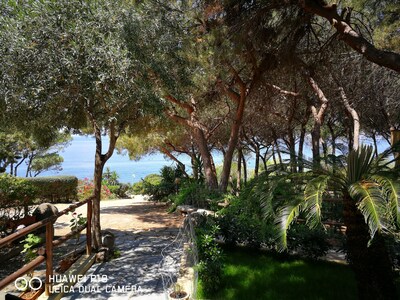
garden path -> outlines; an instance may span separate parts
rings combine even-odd
[[[176,214],[167,214],[165,205],[148,201],[141,196],[136,196],[132,199],[101,201],[101,222],[102,230],[108,230],[116,236],[116,247],[120,252],[120,257],[104,263],[94,265],[86,272],[87,277],[76,285],[73,292],[66,295],[61,299],[165,299],[163,280],[167,277],[177,275],[179,268],[179,257],[183,249],[177,249],[179,245],[173,243],[182,223],[182,217]],[[65,234],[68,230],[70,215],[59,219],[55,226],[57,235]],[[76,212],[85,215],[85,207]],[[98,278],[105,278],[99,282]],[[92,278],[88,275],[97,275]]]

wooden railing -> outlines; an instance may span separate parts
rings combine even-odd
[[[37,230],[42,227],[46,226],[45,241],[45,247],[39,248],[37,257],[12,274],[8,276],[0,281],[0,290],[16,280],[18,278],[31,271],[44,262],[46,263],[45,291],[46,295],[50,295],[51,291],[51,279],[53,275],[53,248],[59,246],[71,238],[77,233],[83,231],[86,227],[86,251],[89,256],[92,248],[91,241],[91,230],[92,206],[93,196],[92,196],[79,203],[74,204],[59,212],[53,216],[28,226],[4,238],[0,239],[0,248],[1,248],[22,237]],[[86,223],[67,234],[54,241],[54,223],[59,217],[68,213],[85,204],[87,204],[87,219]]]

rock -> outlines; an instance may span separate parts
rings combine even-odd
[[[46,219],[55,215],[59,212],[58,211],[57,207],[52,204],[48,203],[42,203],[33,211],[32,216],[35,217],[36,221],[37,222]],[[35,232],[39,233],[42,233],[46,231],[46,227],[42,227]],[[55,222],[54,220],[53,224]]]
[[[111,257],[112,251],[110,251],[110,249],[105,247],[101,247],[103,248],[100,248],[96,255],[95,259],[96,263],[99,263],[108,261]]]
[[[103,231],[102,234],[102,247],[104,247],[110,249],[111,251],[114,249],[115,243],[115,235],[109,231]]]
[[[58,211],[57,207],[52,204],[48,203],[42,203],[34,210],[32,214],[36,219],[36,221],[40,221],[55,215],[59,212]]]

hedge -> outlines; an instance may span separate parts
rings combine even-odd
[[[41,177],[23,178],[32,184],[36,188],[37,192],[37,198],[38,198],[47,202],[69,202],[76,201],[78,198],[77,193],[78,181],[77,177],[73,176],[50,176],[46,177]]]

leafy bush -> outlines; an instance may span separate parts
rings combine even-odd
[[[175,195],[171,197],[173,204],[170,210],[174,211],[178,205],[191,205],[195,207],[202,208],[210,208],[213,202],[217,203],[216,202],[221,199],[221,194],[215,191],[211,191],[202,183],[197,181],[191,180],[183,180],[179,192]]]
[[[44,177],[34,177],[25,179],[30,183],[36,188],[38,192],[37,197],[44,201],[49,202],[59,202],[63,201],[67,202],[71,202],[78,199],[77,192],[78,183],[78,179],[74,176],[48,176]]]
[[[79,181],[78,192],[78,199],[81,201],[93,195],[94,191],[94,184],[93,180],[90,180],[87,178],[84,179]],[[106,185],[102,184],[101,193],[101,200],[112,199],[114,198],[114,196]]]
[[[134,194],[139,195],[150,195],[152,191],[152,186],[157,186],[161,184],[162,178],[160,175],[156,174],[150,174],[145,177],[145,178],[138,182],[133,184],[132,186],[132,190]]]
[[[220,218],[217,219],[218,224],[221,229],[221,233],[224,239],[227,244],[240,244],[256,248],[262,246],[266,246],[272,248],[274,243],[274,229],[271,223],[269,224],[263,220],[260,206],[253,205],[251,198],[235,197],[230,196],[230,206],[220,211]]]
[[[183,176],[182,170],[179,166],[175,167],[164,166],[160,171],[160,175],[156,174],[151,174],[147,176],[140,182],[134,184],[132,188],[135,194],[143,194],[151,196],[153,200],[159,201],[166,200],[169,195],[176,193],[182,180]]]
[[[230,205],[220,211],[220,218],[216,219],[221,230],[221,234],[227,244],[240,244],[256,248],[262,247],[273,250],[277,247],[276,236],[275,216],[271,212],[275,211],[275,207],[265,207],[265,203],[269,203],[269,205],[277,205],[294,197],[296,186],[291,181],[279,176],[272,176],[268,177],[264,174],[249,182],[249,183],[238,197],[229,196],[230,200]],[[304,256],[315,258],[322,256],[328,251],[329,245],[327,241],[329,236],[322,228],[314,231],[310,230],[303,225],[295,225],[290,231],[288,242],[289,250],[300,254]],[[269,197],[274,197],[275,201],[264,201]],[[268,210],[269,214],[264,213]]]
[[[325,255],[330,247],[327,241],[328,236],[327,232],[325,232],[321,226],[317,228],[312,230],[303,224],[297,224],[289,230],[288,239],[288,250],[296,252],[300,255],[316,259]]]
[[[0,231],[4,231],[7,225],[10,220],[17,220],[29,214],[29,205],[33,204],[33,200],[34,200],[37,194],[37,189],[31,183],[26,180],[19,178],[6,174],[0,174]]]
[[[211,293],[215,291],[219,288],[221,282],[223,265],[223,255],[222,251],[220,247],[216,241],[216,238],[219,232],[219,227],[212,221],[210,222],[206,222],[206,224],[199,228],[197,228],[197,245],[199,256],[199,262],[197,266],[199,277],[203,285],[204,289],[207,293]]]

